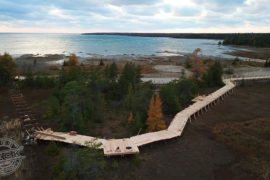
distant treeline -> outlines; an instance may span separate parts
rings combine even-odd
[[[180,38],[197,39],[218,39],[222,40],[225,38],[226,34],[208,33],[200,33],[202,34],[196,33],[85,33],[82,35],[114,35],[131,36],[149,37],[163,37]]]
[[[233,34],[227,35],[224,39],[223,44],[226,45],[245,45],[259,47],[270,47],[270,33],[260,34],[254,33],[251,33],[247,34]]]
[[[225,45],[244,45],[260,47],[270,47],[270,33],[85,33],[82,35],[113,35],[130,36],[151,37],[166,37],[177,38],[198,39],[211,39],[224,40],[223,43]]]

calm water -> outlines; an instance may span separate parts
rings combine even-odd
[[[231,48],[227,46],[217,46],[219,40],[183,39],[152,37],[135,37],[125,36],[103,35],[92,35],[70,34],[14,34],[2,33],[0,36],[0,53],[7,52],[13,55],[30,54],[63,54],[75,53],[81,56],[90,56],[94,54],[103,55],[121,55],[125,54],[132,55],[130,54],[139,55],[173,55],[173,53],[191,53],[196,48],[201,48],[204,56],[205,55],[227,57],[231,57],[223,54],[225,52],[231,50]]]

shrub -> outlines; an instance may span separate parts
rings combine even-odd
[[[174,82],[163,86],[160,91],[160,95],[163,103],[163,110],[165,114],[169,114],[173,115],[180,111],[181,107],[179,97],[179,95],[177,94],[175,82]]]
[[[46,149],[46,153],[50,156],[57,156],[59,153],[59,149],[56,143],[54,142],[50,142]]]
[[[102,153],[96,149],[94,148],[81,148],[77,149],[73,149],[66,152],[63,155],[59,160],[54,167],[54,175],[56,179],[101,179],[104,175],[106,166],[107,166],[106,162]]]
[[[223,84],[222,78],[223,72],[222,66],[221,65],[219,61],[217,61],[212,65],[210,67],[204,76],[203,79],[205,83],[208,87],[215,87],[222,86]]]
[[[240,63],[240,59],[237,57],[233,60],[232,65],[238,65]]]
[[[0,54],[0,85],[5,85],[12,80],[12,79],[16,72],[16,65],[13,59],[9,54],[6,53],[3,55]]]
[[[101,59],[99,63],[99,66],[104,66],[105,65],[102,59]]]
[[[109,79],[113,81],[116,80],[116,79],[118,75],[118,70],[117,66],[115,62],[114,61],[111,65],[107,65],[105,68],[105,76]]]
[[[245,79],[242,79],[240,82],[240,87],[245,87],[246,86],[246,82]]]
[[[49,77],[46,75],[36,75],[35,77],[30,69],[26,72],[25,79],[20,82],[23,87],[41,88],[53,88],[55,86],[56,82],[55,78],[53,77]]]
[[[179,95],[179,102],[184,106],[188,105],[191,101],[198,93],[198,85],[196,81],[197,80],[188,79],[184,79],[182,80],[177,82],[176,85],[176,91]]]
[[[129,127],[131,130],[132,134],[137,134],[146,127],[145,126],[143,119],[142,119],[140,114],[138,111],[135,115],[135,116],[132,121],[129,125]]]
[[[128,63],[126,64],[125,64],[124,68],[119,78],[119,82],[118,80],[119,85],[119,89],[121,93],[126,94],[128,90],[129,85],[132,84],[130,85],[134,88],[136,84],[138,84],[141,80],[140,68],[134,64],[132,63]]]
[[[180,79],[182,80],[175,81],[168,84],[162,86],[160,90],[160,94],[163,104],[162,108],[163,108],[164,113],[169,115],[173,115],[179,111],[181,110],[182,106],[184,106],[188,105],[198,92],[198,86],[195,80],[189,79]]]
[[[70,55],[68,63],[70,66],[74,66],[78,65],[78,59],[76,55],[76,53],[75,55],[74,53]]]
[[[12,78],[12,76],[6,69],[6,67],[5,69],[1,63],[0,66],[0,86],[3,85],[9,84],[7,83],[10,82]]]

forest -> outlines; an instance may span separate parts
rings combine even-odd
[[[183,76],[176,80],[167,84],[158,87],[150,82],[142,82],[141,68],[133,63],[129,62],[120,67],[115,61],[105,65],[101,59],[100,64],[87,67],[79,63],[76,55],[72,53],[56,76],[51,76],[44,74],[34,74],[30,68],[23,74],[25,79],[14,81],[18,69],[12,57],[6,53],[0,56],[0,86],[11,87],[13,83],[17,84],[23,92],[46,92],[46,97],[37,97],[44,100],[38,103],[34,103],[32,107],[44,109],[39,119],[41,123],[47,125],[55,130],[64,132],[72,130],[84,135],[89,135],[98,137],[115,138],[123,137],[166,129],[169,122],[175,114],[183,109],[192,103],[192,99],[196,97],[202,89],[222,86],[222,67],[220,61],[206,62],[200,59],[197,55],[198,49],[194,55],[189,58],[186,63],[188,67],[195,75],[189,79]],[[54,163],[50,169],[55,179],[92,179],[104,177],[108,169],[113,170],[117,169],[118,164],[115,160],[112,164],[107,163],[101,152],[94,148],[86,149],[80,148],[76,146],[66,147],[57,143],[51,142],[43,148],[44,154],[51,159],[47,160]],[[132,158],[132,163],[136,164],[140,159],[137,155]]]
[[[251,33],[247,34],[230,34],[226,36],[223,42],[224,45],[243,45],[247,46],[264,47],[270,47],[270,34],[268,33],[262,34]]]
[[[33,74],[30,68],[25,74],[25,79],[17,82],[21,88],[42,89],[52,89],[53,92],[48,100],[48,111],[44,116],[50,125],[62,131],[75,130],[80,133],[88,135],[98,135],[102,136],[102,132],[98,130],[94,130],[98,124],[106,126],[105,124],[118,121],[121,123],[117,125],[125,129],[119,137],[137,134],[139,132],[155,131],[166,128],[164,121],[190,104],[192,99],[197,95],[200,89],[210,87],[215,87],[222,86],[222,68],[219,62],[205,64],[196,54],[186,61],[194,74],[193,78],[188,79],[184,77],[179,77],[179,79],[156,89],[154,85],[150,82],[141,82],[141,76],[140,67],[132,63],[126,63],[121,69],[115,62],[105,65],[101,60],[98,66],[87,67],[79,65],[77,57],[74,54],[69,57],[69,61],[65,62],[62,69],[57,76],[51,77],[43,74],[41,75]],[[5,54],[0,57],[0,73],[1,77],[0,82],[3,85],[10,83],[15,72],[14,62],[9,54]],[[154,127],[161,128],[151,128],[154,123]],[[156,118],[156,114],[161,114],[157,117]]]

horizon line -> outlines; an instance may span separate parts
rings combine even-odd
[[[102,34],[114,34],[112,33],[119,34],[270,34],[270,30],[269,32],[112,32],[104,32],[100,31],[102,32],[0,32],[0,34],[6,34],[4,33],[13,34],[19,33],[24,34]]]

